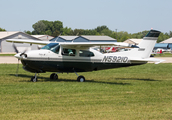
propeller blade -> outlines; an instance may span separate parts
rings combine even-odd
[[[19,52],[17,49],[17,48],[13,42],[13,47],[16,53],[20,53]]]

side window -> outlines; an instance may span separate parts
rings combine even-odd
[[[93,57],[94,55],[94,53],[89,51],[81,50],[79,52],[79,56],[82,57]]]
[[[76,50],[74,49],[68,49],[64,48],[62,52],[62,55],[69,56],[75,56],[76,54]]]

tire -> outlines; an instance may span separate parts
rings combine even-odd
[[[85,77],[83,76],[79,76],[77,79],[78,82],[85,82]]]
[[[50,76],[50,79],[55,80],[59,79],[58,78],[58,75],[54,73],[53,72]]]
[[[37,82],[37,77],[36,80],[34,75],[31,79],[32,82]]]

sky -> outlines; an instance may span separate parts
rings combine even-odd
[[[6,29],[8,31],[22,31],[26,30],[33,31],[32,25],[40,20],[56,21],[57,20],[63,22],[63,27],[66,27],[74,29],[93,29],[99,26],[105,25],[111,30],[116,31],[125,31],[129,33],[135,33],[140,32],[145,30],[149,30],[152,28],[160,31],[164,33],[167,32],[172,31],[172,0],[0,0],[0,28]]]

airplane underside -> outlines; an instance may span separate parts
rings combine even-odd
[[[48,61],[37,61],[25,60],[21,60],[21,61],[23,65],[23,69],[24,69],[30,72],[37,73],[54,72],[65,72],[69,73],[78,72],[85,72],[101,70],[110,69],[114,68],[125,67],[139,65],[145,64],[148,62],[139,62],[135,61],[128,63],[109,63],[91,62],[70,62]]]

